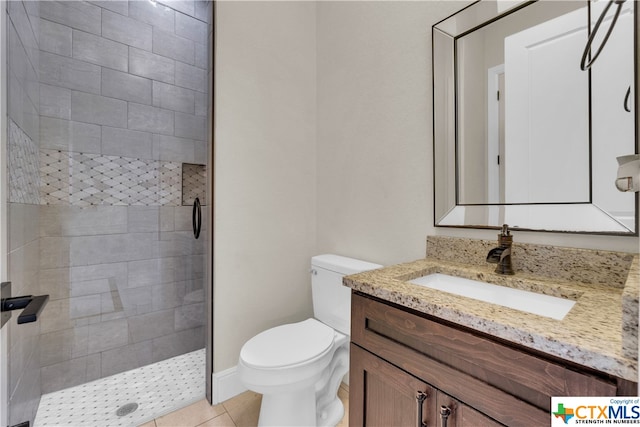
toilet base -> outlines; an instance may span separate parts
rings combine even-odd
[[[316,422],[317,427],[335,427],[343,418],[345,414],[344,406],[341,400],[336,397],[332,402],[325,407],[324,411],[322,411],[322,415],[317,417]]]
[[[325,370],[322,376],[323,380],[316,384],[316,408],[317,412],[316,421],[316,426],[321,427],[334,427],[341,421],[345,413],[344,406],[338,395],[338,390],[343,377],[348,372],[349,364],[349,343],[347,337],[338,340],[339,346],[335,353],[331,363]]]
[[[257,426],[294,426],[298,427],[315,426],[321,427],[334,426],[341,420],[344,414],[344,407],[337,394],[342,379],[349,369],[349,337],[335,331],[333,346],[310,362],[279,369],[261,369],[248,366],[240,356],[238,370],[241,381],[248,389],[263,395],[259,418]]]
[[[302,390],[298,390],[293,393],[287,393],[267,394],[263,395],[258,424],[259,427],[274,426],[297,426],[299,427],[316,425],[316,395],[313,385]]]

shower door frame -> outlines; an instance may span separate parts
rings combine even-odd
[[[214,341],[213,334],[213,322],[214,274],[213,270],[214,250],[214,235],[215,177],[214,169],[215,151],[215,77],[216,61],[215,57],[216,47],[216,14],[217,0],[211,0],[211,40],[208,47],[211,67],[208,71],[210,75],[207,82],[210,86],[209,96],[208,127],[208,136],[209,140],[207,152],[209,171],[207,183],[207,191],[209,203],[209,209],[207,234],[209,255],[207,261],[208,265],[205,286],[205,312],[206,318],[205,357],[205,396],[209,404],[213,404],[213,345]]]
[[[7,167],[7,96],[6,33],[7,5],[6,0],[0,0],[0,124],[0,281],[4,282],[8,280],[7,261],[8,252],[7,247],[7,226],[8,221],[7,212],[7,184],[8,180]],[[2,327],[0,331],[0,425],[4,426],[8,425],[8,386],[7,382],[8,364],[8,349],[7,328]]]

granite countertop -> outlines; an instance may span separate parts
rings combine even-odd
[[[586,283],[565,278],[555,279],[521,271],[512,276],[499,275],[493,272],[495,265],[474,265],[433,258],[428,258],[344,277],[344,284],[352,289],[449,321],[603,372],[632,381],[638,381],[637,355],[638,294],[640,269],[637,256],[632,256],[623,278],[624,285],[612,286],[600,283]],[[407,281],[432,273],[441,273],[575,300],[576,304],[561,321],[416,285]]]

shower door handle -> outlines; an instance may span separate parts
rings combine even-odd
[[[624,107],[625,111],[630,112],[631,112],[631,108],[629,104],[631,92],[631,87],[630,85],[626,93],[624,101]]]
[[[194,201],[192,213],[192,225],[195,239],[198,239],[200,234],[202,221],[201,206],[199,199],[196,197]]]

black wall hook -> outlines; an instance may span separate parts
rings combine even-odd
[[[588,40],[582,55],[580,66],[581,70],[585,71],[589,69],[593,64],[602,51],[608,40],[612,32],[622,8],[623,4],[626,0],[609,0],[609,2],[604,9],[597,21],[591,33],[588,38]],[[591,54],[592,44],[609,9],[614,4],[617,6],[610,26],[595,54]],[[587,62],[589,55],[592,58]]]

